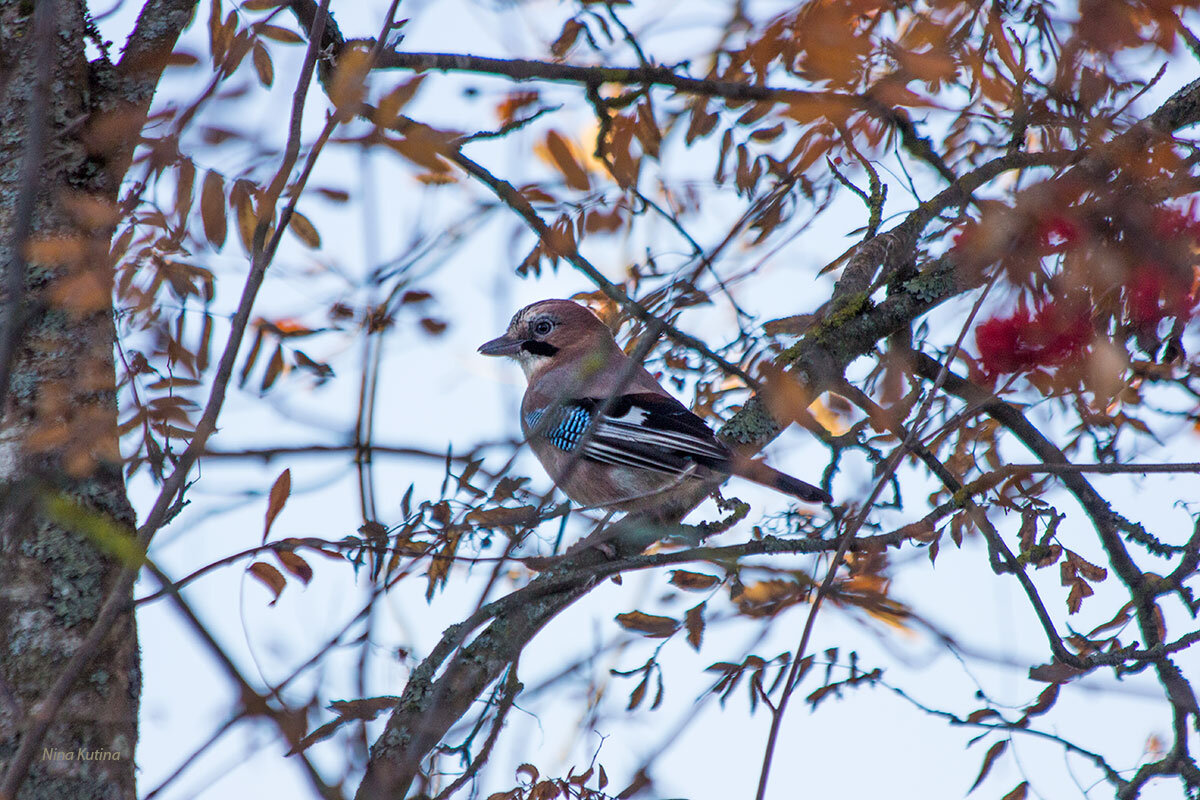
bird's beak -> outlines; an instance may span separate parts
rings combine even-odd
[[[478,348],[478,352],[484,355],[491,356],[512,356],[520,352],[523,341],[519,339],[511,338],[506,335],[489,341],[485,343]]]

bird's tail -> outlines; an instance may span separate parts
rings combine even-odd
[[[822,489],[781,472],[759,460],[736,456],[733,461],[733,474],[808,502],[819,502],[827,504],[832,503],[832,496]]]

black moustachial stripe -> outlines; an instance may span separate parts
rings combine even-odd
[[[524,340],[521,345],[521,349],[526,352],[539,356],[549,357],[553,356],[559,352],[559,348],[545,342],[533,340]]]

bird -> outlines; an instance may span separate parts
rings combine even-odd
[[[525,373],[527,388],[521,404],[521,430],[544,469],[564,493],[580,506],[618,512],[635,512],[662,519],[682,516],[726,479],[734,474],[808,502],[832,503],[828,492],[770,467],[762,461],[737,454],[717,438],[709,425],[666,391],[650,373],[623,352],[607,325],[589,308],[568,299],[550,299],[532,303],[516,313],[504,334],[479,346],[481,355],[514,358]]]

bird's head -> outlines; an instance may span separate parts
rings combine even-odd
[[[570,300],[552,299],[537,302],[523,308],[513,317],[505,334],[482,345],[477,350],[482,354],[492,356],[504,356],[516,358],[528,379],[559,363],[586,362],[591,361],[587,355],[606,356],[616,345],[609,328],[588,308]]]

